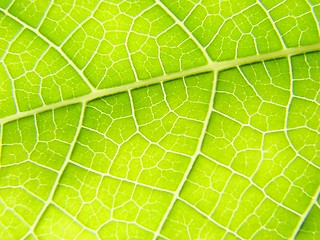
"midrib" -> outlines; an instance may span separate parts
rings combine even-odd
[[[32,115],[65,106],[81,102],[85,103],[98,98],[107,96],[122,92],[124,92],[143,87],[180,78],[212,71],[220,71],[232,68],[238,66],[260,62],[268,60],[291,56],[311,52],[320,51],[320,43],[311,45],[294,48],[285,49],[275,52],[241,58],[232,60],[228,60],[219,62],[210,62],[209,64],[191,69],[185,70],[178,72],[161,76],[135,82],[116,87],[98,90],[94,90],[90,93],[86,95],[43,106],[38,108],[23,112],[20,112],[10,116],[5,117],[0,120],[0,125],[10,121]]]

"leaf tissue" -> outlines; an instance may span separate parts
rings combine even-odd
[[[320,239],[320,0],[314,0],[83,0],[0,0],[0,239],[72,239],[182,239],[267,239]]]

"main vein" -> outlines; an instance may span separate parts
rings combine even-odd
[[[221,71],[238,66],[260,62],[285,57],[311,52],[320,51],[320,43],[311,45],[298,47],[296,48],[289,48],[285,49],[275,52],[252,56],[237,59],[218,62],[211,62],[206,65],[169,74],[145,80],[138,81],[120,86],[104,89],[97,89],[86,95],[70,99],[65,100],[55,103],[50,104],[34,109],[23,112],[19,112],[13,115],[5,117],[0,120],[0,125],[7,122],[53,109],[81,102],[85,103],[98,98],[111,95],[122,92],[124,92],[143,87],[180,78],[203,73],[214,71]]]

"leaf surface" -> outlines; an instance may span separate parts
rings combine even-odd
[[[2,0],[0,7],[0,239],[294,239],[318,239],[320,235],[320,107],[320,0],[277,0],[213,1],[201,0],[94,1]]]

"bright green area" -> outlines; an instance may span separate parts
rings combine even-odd
[[[318,196],[318,201],[315,201],[314,205],[313,205],[309,215],[308,216],[305,220],[302,226],[301,230],[297,236],[297,238],[298,240],[307,239],[316,239],[320,237],[320,207],[319,202],[320,204],[320,199]]]
[[[293,87],[294,95],[297,96],[302,97],[319,102],[320,100],[320,95],[319,91],[320,86],[320,82],[318,81],[320,73],[320,64],[319,60],[320,54],[318,52],[312,53],[306,55],[302,55],[296,56],[292,58],[292,62],[296,69],[300,70],[293,73]]]
[[[0,239],[184,239],[320,239],[320,196],[320,55],[319,50],[320,0],[246,0],[242,1],[194,0],[85,1],[75,0],[1,0],[0,5]]]
[[[222,239],[225,233],[225,231],[213,223],[207,220],[206,218],[186,204],[180,201],[177,201],[169,215],[166,223],[163,228],[163,235],[168,238],[173,239],[198,239],[196,238],[204,239],[211,238],[218,239]],[[193,229],[191,232],[189,230],[190,228]]]
[[[203,125],[200,121],[204,121],[205,113],[209,108],[208,103],[210,98],[213,78],[212,74],[205,74],[194,77],[189,77],[185,79],[167,83],[160,85],[156,85],[146,88],[132,91],[133,101],[133,106],[136,112],[135,114],[136,120],[139,125],[139,131],[150,140],[159,144],[160,146],[173,151],[191,155],[195,152],[197,145],[197,140],[200,136]]]
[[[170,194],[144,187],[136,186],[134,184],[108,177],[102,177],[98,175],[71,164],[69,164],[66,169],[64,174],[57,189],[57,193],[53,200],[54,202],[63,207],[66,211],[91,229],[97,230],[106,228],[105,223],[109,221],[123,221],[134,225],[141,226],[154,231],[158,226],[167,208],[172,197]],[[70,201],[70,199],[78,199],[74,201]]]
[[[249,176],[251,176],[257,168],[261,157],[261,150],[262,134],[259,132],[249,127],[241,127],[241,125],[217,113],[213,113],[209,122],[207,133],[205,136],[202,148],[203,153],[224,164],[239,172]]]
[[[221,72],[218,80],[215,98],[214,109],[222,113],[227,115],[243,124],[248,124],[263,131],[272,130],[279,130],[285,128],[286,110],[290,95],[290,79],[288,63],[285,59],[280,59],[276,61],[268,61],[264,63],[258,63],[244,66],[240,68],[235,68]]]
[[[4,117],[10,115],[14,115],[12,114],[16,113],[16,104],[14,100],[11,96],[12,96],[12,86],[11,81],[9,77],[5,71],[5,68],[3,64],[1,62],[0,69],[1,80],[0,87],[0,91],[3,96],[0,100],[0,109],[2,109],[2,111],[0,111],[0,117]]]
[[[39,107],[45,104],[49,104],[71,98],[88,93],[89,88],[73,67],[63,58],[59,52],[52,48],[42,39],[33,32],[29,30],[23,30],[18,36],[12,44],[8,48],[3,61],[6,67],[6,71],[1,71],[1,76],[9,77],[14,81],[13,84],[14,93],[5,93],[5,97],[9,102],[9,94],[12,99],[12,94],[16,99],[19,111],[25,111]],[[11,84],[5,78],[3,84]],[[1,97],[1,102],[4,101]],[[9,28],[11,23],[9,22]]]
[[[293,129],[288,132],[288,134],[292,144],[297,149],[302,156],[313,161],[316,165],[320,165],[320,160],[319,156],[320,150],[320,137],[319,133],[320,129],[320,110],[319,106],[320,96],[320,80],[319,82],[320,70],[319,53],[312,53],[305,56],[298,56],[293,58],[292,61],[294,69],[299,69],[296,74],[293,75],[293,85],[294,97],[291,102],[288,121],[288,127]]]
[[[213,1],[205,0],[198,4],[198,1],[185,1],[181,0],[175,1],[168,1],[163,1],[170,10],[177,15],[180,20],[184,21],[186,26],[206,49],[211,58],[215,60],[219,60],[232,59],[236,57],[241,57],[279,50],[281,47],[281,42],[271,21],[262,7],[253,0],[239,1],[234,0],[230,1]]]
[[[29,117],[10,122],[4,125],[2,140],[1,168],[0,175],[0,186],[1,204],[12,209],[14,213],[14,217],[4,209],[4,214],[13,219],[9,223],[12,227],[17,226],[20,230],[16,233],[11,232],[10,228],[2,228],[1,233],[4,238],[12,235],[14,239],[20,237],[28,231],[25,225],[32,225],[49,197],[57,177],[60,169],[70,149],[70,144],[73,139],[79,121],[80,105],[71,105],[69,106],[38,114],[34,117]],[[23,222],[17,223],[16,217]]]
[[[40,33],[45,36],[53,43],[58,45],[62,43],[67,38],[69,34],[73,32],[75,28],[89,17],[91,13],[98,3],[98,0],[88,1],[77,1],[75,5],[72,1],[67,1],[59,0],[49,4],[50,6],[42,23],[39,27]],[[38,0],[37,2],[42,2],[42,0]]]
[[[14,1],[13,3],[8,10],[9,12],[20,19],[27,24],[33,27],[38,27],[45,14],[47,10],[50,6],[50,0],[36,0],[32,1],[26,0],[21,0],[17,1]]]
[[[41,239],[94,239],[94,234],[87,230],[82,229],[82,226],[69,218],[65,212],[53,205],[49,205],[44,213],[41,221],[35,230],[36,236]]]
[[[313,11],[310,11],[312,5],[315,4],[319,5],[319,1],[313,1],[317,3],[311,3],[308,1],[293,1],[289,0],[283,1],[275,0],[271,1],[267,0],[263,0],[262,3],[267,10],[271,9],[269,13],[276,26],[280,34],[283,38],[284,43],[287,47],[291,47],[299,45],[306,45],[319,42],[319,20],[315,21],[313,20],[318,17],[318,16],[313,13]]]

